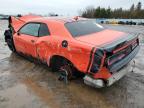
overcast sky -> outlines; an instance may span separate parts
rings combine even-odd
[[[133,3],[137,4],[140,1],[141,1],[144,6],[144,0],[4,0],[0,0],[0,14],[16,14],[20,13],[24,14],[31,13],[42,14],[44,15],[52,12],[63,15],[67,16],[67,15],[71,16],[78,15],[78,11],[83,9],[88,6],[92,6],[97,7],[97,6],[106,7],[111,6],[109,7],[116,8],[122,7],[125,8],[129,8]]]

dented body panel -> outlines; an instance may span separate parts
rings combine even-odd
[[[50,66],[51,59],[55,56],[60,56],[65,58],[71,62],[76,69],[85,74],[91,76],[91,78],[96,79],[101,79],[105,81],[107,81],[107,79],[111,78],[114,72],[111,72],[110,65],[114,65],[119,62],[121,61],[131,53],[135,48],[139,46],[138,36],[133,36],[130,34],[125,34],[127,33],[111,30],[105,29],[96,33],[88,34],[83,36],[73,37],[69,31],[65,26],[66,23],[69,23],[84,20],[89,20],[87,19],[82,19],[76,20],[72,19],[52,18],[45,18],[38,16],[22,16],[24,17],[17,18],[11,17],[9,22],[10,24],[13,28],[15,32],[13,34],[13,38],[16,51],[25,55],[30,56],[34,58],[36,58],[46,63]],[[33,36],[25,34],[19,34],[21,29],[24,26],[29,23],[33,23],[46,24],[49,30],[50,34],[46,36]],[[129,52],[123,51],[128,47],[130,47],[131,52],[130,50]],[[118,53],[121,52],[120,54]],[[113,56],[115,57],[110,57]],[[118,71],[120,70],[115,70]]]

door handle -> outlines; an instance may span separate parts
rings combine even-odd
[[[33,43],[36,41],[32,40],[30,41]]]

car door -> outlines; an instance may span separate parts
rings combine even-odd
[[[27,55],[35,57],[37,56],[36,49],[36,45],[35,45],[37,40],[38,40],[39,33],[40,23],[36,23],[32,22],[33,23],[28,23],[26,24],[20,29],[15,37],[16,49],[21,52]]]
[[[48,51],[49,53],[50,48],[50,44],[51,40],[50,41],[51,38],[49,29],[47,24],[43,23],[41,23],[39,31],[39,39],[36,44],[37,50],[37,54],[38,58],[42,60],[44,62],[46,62],[47,58],[48,55],[49,57]]]

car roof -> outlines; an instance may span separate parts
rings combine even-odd
[[[77,18],[76,20],[74,16],[74,18],[70,17],[38,17],[40,18],[36,18],[29,20],[32,21],[41,22],[54,21],[58,22],[65,23],[73,22],[83,20],[88,20],[86,18],[78,17],[80,18],[75,17]]]

